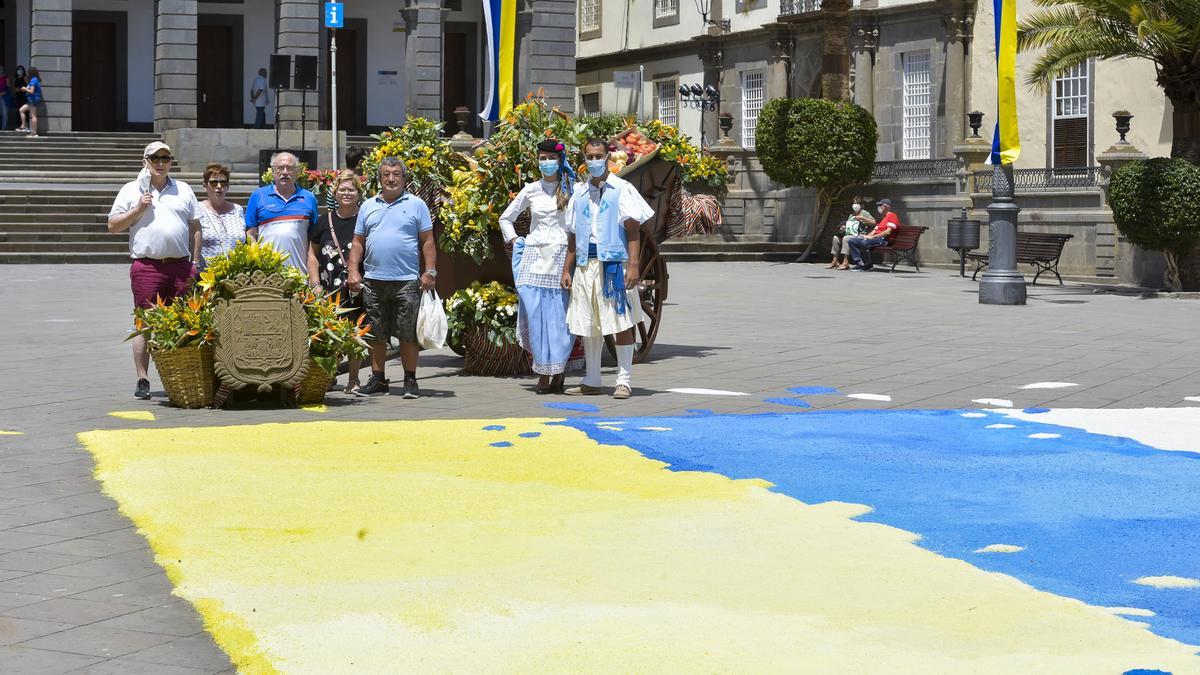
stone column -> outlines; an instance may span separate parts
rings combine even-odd
[[[407,29],[405,66],[407,87],[406,94],[406,112],[411,115],[424,117],[440,122],[444,115],[442,98],[443,56],[442,40],[445,17],[448,12],[439,0],[410,0],[404,12]]]
[[[947,34],[946,76],[943,84],[945,100],[946,120],[946,132],[945,143],[947,148],[951,148],[965,139],[966,96],[967,90],[965,79],[966,61],[966,45],[975,19],[969,15],[951,15],[944,18]]]
[[[854,54],[854,72],[853,99],[855,103],[874,115],[874,76],[875,50],[877,46],[879,31],[878,27],[871,25],[864,25],[856,30],[857,38]]]
[[[318,57],[321,50],[320,41],[321,33],[322,5],[319,0],[278,0],[278,19],[276,38],[276,53]],[[305,131],[315,131],[319,126],[320,85],[323,79],[318,68],[318,89],[313,91],[281,91],[275,104],[278,112],[279,128],[284,129],[300,129],[303,116]]]
[[[792,76],[793,63],[795,48],[795,39],[787,32],[775,34],[772,41],[772,50],[766,87],[768,92],[778,92],[780,96],[793,97]]]
[[[519,101],[528,93],[543,90],[548,104],[569,113],[574,113],[576,80],[575,64],[576,22],[577,6],[575,0],[526,0],[518,16],[517,26],[519,35],[516,95]]]
[[[176,128],[195,127],[197,123],[197,0],[159,0],[156,4],[157,8],[155,37],[154,130],[159,133]]]
[[[1122,247],[1114,222],[1097,222],[1096,243],[1096,275],[1102,277],[1118,277],[1122,267],[1132,270],[1138,266],[1138,260],[1146,254],[1130,244]],[[1129,141],[1119,141],[1096,157],[1100,169],[1100,182],[1105,203],[1105,207],[1109,209],[1109,187],[1112,175],[1123,166],[1132,162],[1145,160],[1149,157]]]
[[[30,66],[38,68],[43,95],[43,105],[38,109],[39,121],[38,134],[50,131],[67,131],[71,129],[72,113],[71,79],[72,73],[72,0],[30,0]],[[7,71],[11,80],[13,70],[11,66]]]
[[[953,151],[958,160],[958,168],[957,172],[959,192],[969,195],[978,191],[975,185],[975,173],[987,168],[986,162],[991,153],[992,147],[989,141],[981,137],[968,137],[961,143],[953,147]]]

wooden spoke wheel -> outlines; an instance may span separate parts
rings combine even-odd
[[[668,288],[668,275],[666,262],[655,239],[642,232],[640,237],[641,249],[641,264],[640,268],[641,280],[640,292],[643,321],[635,326],[635,343],[634,362],[639,363],[645,360],[653,346],[660,326]],[[615,358],[615,342],[611,336],[606,336],[605,340],[608,353]]]

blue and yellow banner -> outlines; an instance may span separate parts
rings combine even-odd
[[[1020,140],[1017,109],[1016,80],[1017,32],[1016,0],[993,0],[994,9],[998,105],[997,112],[997,121],[990,164],[1014,164],[1020,154]]]
[[[486,38],[486,47],[487,59],[485,87],[485,102],[479,116],[485,120],[496,121],[512,109],[514,85],[516,0],[482,0]]]

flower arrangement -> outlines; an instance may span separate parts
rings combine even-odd
[[[206,292],[212,292],[218,297],[229,297],[229,293],[223,286],[221,282],[239,275],[262,271],[265,275],[278,274],[289,280],[289,293],[298,293],[307,288],[307,279],[303,273],[286,263],[288,253],[276,250],[270,243],[247,240],[239,244],[228,252],[209,259],[205,271],[201,274],[197,284],[199,288]]]
[[[573,167],[582,163],[582,143],[589,137],[610,139],[633,127],[648,147],[658,146],[658,157],[680,165],[684,182],[705,185],[718,191],[725,188],[728,172],[724,162],[700,149],[674,127],[655,120],[638,125],[633,118],[616,115],[573,118],[548,105],[540,94],[531,94],[502,119],[487,142],[476,147],[468,157],[450,151],[449,141],[441,136],[443,124],[411,116],[404,125],[375,136],[379,143],[364,159],[363,169],[368,181],[368,194],[378,190],[376,173],[379,161],[389,155],[405,160],[413,183],[422,182],[436,190],[428,204],[435,219],[443,225],[438,240],[440,252],[468,255],[478,263],[493,257],[490,234],[499,229],[499,216],[524,184],[538,177],[536,145],[547,136],[562,140]]]
[[[182,295],[167,304],[160,296],[150,308],[137,308],[134,312],[135,329],[125,340],[141,335],[147,337],[147,343],[152,349],[170,351],[191,347],[212,346],[217,338],[214,328],[213,308],[208,291],[193,290],[190,294]]]
[[[365,356],[368,346],[364,339],[370,329],[370,324],[364,324],[365,314],[361,314],[357,322],[352,322],[344,316],[346,310],[340,307],[340,292],[330,295],[320,295],[311,289],[306,289],[301,296],[308,320],[309,344],[309,356],[327,373],[336,374],[337,363],[342,356],[358,358]]]
[[[380,161],[386,157],[395,157],[404,161],[408,170],[410,185],[432,184],[440,187],[449,183],[455,167],[465,164],[465,160],[451,150],[449,140],[441,135],[445,124],[424,118],[409,116],[404,125],[373,136],[378,142],[374,149],[364,157],[361,169],[367,180],[365,194],[373,194],[379,191],[377,172]]]
[[[720,159],[702,150],[692,143],[690,138],[673,127],[658,120],[650,120],[640,127],[645,136],[659,145],[659,157],[666,161],[675,163],[680,166],[684,183],[700,183],[716,189],[724,189],[728,176],[728,169]]]
[[[559,138],[566,147],[569,159],[579,151],[579,137],[585,128],[557,109],[548,107],[542,98],[529,95],[525,101],[507,114],[487,142],[475,149],[470,162],[470,170],[454,175],[447,188],[448,199],[437,209],[443,228],[439,242],[441,250],[469,255],[479,263],[493,254],[487,237],[490,232],[499,229],[499,218],[504,208],[527,182],[540,175],[537,166],[537,144],[547,137]]]
[[[467,331],[477,329],[484,331],[488,341],[497,346],[518,345],[516,326],[518,299],[511,287],[495,282],[485,284],[475,281],[467,288],[458,291],[444,301],[447,317],[449,342],[461,343]]]

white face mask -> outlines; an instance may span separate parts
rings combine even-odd
[[[857,214],[861,211],[861,205],[857,203],[856,203],[852,205],[852,208],[853,212]]]

